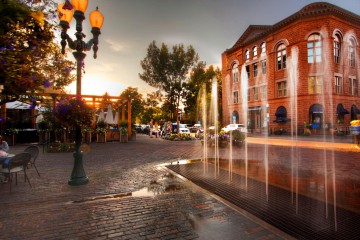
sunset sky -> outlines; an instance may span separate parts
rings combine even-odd
[[[177,0],[89,0],[89,5],[83,27],[83,33],[87,35],[86,42],[92,37],[88,14],[98,6],[106,19],[101,30],[98,57],[95,61],[92,56],[92,52],[88,52],[85,61],[85,73],[82,82],[82,94],[102,95],[106,92],[114,96],[118,96],[122,90],[129,86],[138,88],[139,92],[144,95],[154,90],[139,78],[138,74],[142,72],[140,62],[146,55],[146,51],[151,41],[155,40],[158,46],[163,42],[169,46],[182,43],[186,46],[192,45],[199,55],[201,61],[205,61],[208,65],[215,65],[221,67],[221,55],[226,49],[231,47],[243,33],[249,25],[272,25],[298,11],[306,5],[318,1],[308,0]],[[328,2],[360,15],[360,0],[328,0]],[[69,34],[74,39],[75,25],[73,20]],[[75,94],[75,84],[67,89]]]

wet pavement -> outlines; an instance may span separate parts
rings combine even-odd
[[[19,175],[18,185],[13,187],[9,194],[9,183],[0,184],[0,239],[290,239],[290,236],[231,203],[173,173],[162,165],[177,162],[184,159],[202,159],[203,153],[200,141],[173,142],[138,134],[136,141],[125,143],[110,142],[106,143],[93,143],[84,147],[84,167],[90,182],[81,186],[69,186],[67,182],[70,176],[73,164],[72,153],[40,153],[37,164],[41,177],[37,176],[35,169],[29,169],[28,172],[32,187],[22,181],[24,176]],[[356,184],[359,174],[359,165],[349,160],[359,159],[359,153],[349,141],[345,141],[344,146],[333,154],[338,154],[343,161],[337,161],[336,174],[339,178],[343,177],[349,180],[351,184]],[[265,145],[255,138],[249,138],[249,157],[257,160],[262,154],[258,147]],[[305,158],[312,159],[313,149],[309,146],[302,146]],[[25,144],[11,147],[10,153],[18,153],[25,149]],[[269,152],[269,159],[278,159],[279,150]],[[357,201],[350,197],[350,204],[343,200],[345,205],[358,207]],[[352,192],[357,199],[360,185],[353,185]],[[220,149],[220,156],[229,156],[228,149]],[[318,166],[315,158],[310,166]],[[287,157],[283,155],[279,161],[286,161]],[[282,148],[290,149],[282,143]],[[321,171],[321,163],[317,168]]]

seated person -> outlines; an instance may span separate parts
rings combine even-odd
[[[9,151],[9,147],[7,142],[3,140],[1,134],[0,136],[0,150],[5,151],[3,152],[7,152]]]
[[[9,152],[9,147],[6,141],[3,141],[1,134],[0,136],[0,157],[6,157],[7,155],[8,150]],[[7,168],[10,160],[12,158],[7,158],[2,161],[2,166],[3,168]],[[4,178],[3,182],[7,182],[8,180],[9,175],[5,173],[5,180]]]

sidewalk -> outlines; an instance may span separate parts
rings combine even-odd
[[[105,143],[93,143],[84,147],[84,168],[89,180],[88,184],[80,186],[69,186],[67,183],[73,167],[73,153],[40,153],[37,164],[41,177],[37,176],[35,169],[28,170],[32,188],[23,182],[23,175],[19,175],[17,186],[13,185],[12,193],[9,193],[9,184],[0,184],[0,239],[207,239],[289,239],[289,236],[227,202],[210,192],[203,190],[185,179],[174,174],[160,165],[166,163],[175,163],[182,159],[202,159],[203,149],[200,141],[167,141],[160,138],[151,138],[145,135],[138,135],[137,140],[126,143],[111,142]],[[274,146],[278,145],[287,146],[294,144],[293,140],[277,137],[261,138],[249,137],[248,142],[253,152],[250,156],[261,156],[259,150],[265,142]],[[304,151],[313,159],[312,148],[334,148],[333,144],[344,151],[352,150],[352,143],[327,143],[301,140],[296,142],[297,146],[305,146]],[[338,174],[346,174],[358,179],[357,170],[353,165],[344,165],[345,161],[342,161]],[[10,152],[17,153],[25,149],[26,145],[17,145],[10,148]],[[347,159],[355,159],[358,153],[351,151],[345,154]],[[272,157],[282,154],[275,149],[270,151]],[[221,154],[226,154],[227,149],[222,149]],[[288,161],[284,155],[282,161]]]
[[[241,213],[228,206],[217,197],[174,175],[159,165],[181,159],[202,158],[202,149],[200,141],[174,142],[138,135],[136,142],[121,143],[111,142],[103,144],[93,143],[84,148],[84,167],[89,180],[88,185],[76,186],[69,186],[67,182],[72,170],[73,160],[72,153],[40,153],[37,164],[41,177],[37,176],[35,169],[29,169],[28,174],[33,188],[23,181],[23,175],[19,175],[17,187],[13,182],[12,193],[9,193],[9,184],[0,184],[0,239],[240,239],[275,239],[283,239],[288,237],[265,223]],[[18,153],[25,149],[25,145],[12,146],[9,152]]]
[[[310,137],[302,136],[293,137],[289,136],[280,136],[272,135],[268,137],[261,137],[253,136],[247,138],[247,142],[250,143],[264,144],[267,143],[270,145],[285,146],[292,146],[308,148],[319,149],[332,149],[340,151],[360,152],[360,146],[354,144],[352,136],[338,136],[334,137],[326,136],[308,136]]]

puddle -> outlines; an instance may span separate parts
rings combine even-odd
[[[153,197],[158,194],[154,193],[156,192],[150,191],[148,187],[144,187],[146,188],[143,188],[137,191],[131,193],[131,196],[136,197]]]
[[[151,181],[148,187],[145,187],[138,190],[126,193],[114,194],[96,196],[68,202],[68,204],[77,203],[77,204],[82,203],[98,201],[104,200],[108,200],[126,197],[154,197],[158,195],[178,191],[184,188],[181,183],[177,181],[177,177],[171,173],[165,173],[160,179]]]

